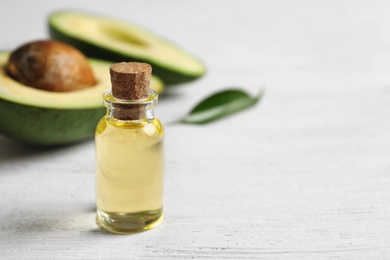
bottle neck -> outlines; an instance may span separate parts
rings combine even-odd
[[[155,91],[150,89],[148,97],[144,99],[134,100],[124,100],[115,98],[112,94],[111,90],[106,91],[103,95],[103,99],[104,103],[107,108],[107,112],[106,117],[110,120],[136,121],[145,120],[152,121],[154,118],[154,108],[158,101],[158,95]]]

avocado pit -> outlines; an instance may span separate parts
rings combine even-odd
[[[47,40],[41,40],[28,43],[18,48],[12,52],[5,66],[6,73],[15,80],[24,85],[43,90],[55,92],[65,92],[78,90],[93,87],[97,82],[87,59],[80,51],[69,45],[57,41]]]

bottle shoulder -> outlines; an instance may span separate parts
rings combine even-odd
[[[97,126],[95,134],[96,136],[116,132],[136,133],[141,136],[148,136],[160,138],[164,138],[164,128],[160,120],[156,116],[153,120],[141,119],[143,120],[131,121],[113,119],[109,119],[106,115],[99,122]]]

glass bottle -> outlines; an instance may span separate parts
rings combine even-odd
[[[154,109],[158,100],[158,94],[154,91],[149,89],[147,98],[135,100],[125,100],[114,97],[111,90],[107,91],[103,94],[104,103],[107,108],[107,113],[98,124],[95,137],[96,151],[96,191],[97,211],[96,222],[99,227],[113,233],[125,234],[142,231],[156,227],[163,219],[163,146],[164,132],[162,124],[154,114]]]

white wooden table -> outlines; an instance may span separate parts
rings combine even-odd
[[[58,9],[78,9],[101,13],[133,21],[168,38],[202,59],[208,67],[208,75],[198,81],[168,90],[156,110],[163,123],[177,119],[187,113],[196,102],[213,92],[231,86],[239,86],[255,95],[261,85],[266,85],[266,95],[258,106],[221,121],[204,126],[166,125],[165,223],[157,229],[130,236],[111,235],[100,231],[94,223],[94,140],[61,149],[49,150],[30,149],[5,138],[0,139],[0,259],[390,259],[390,2],[382,1],[141,1],[36,1],[9,0],[0,2],[1,49],[11,49],[22,43],[46,36],[46,15]]]

